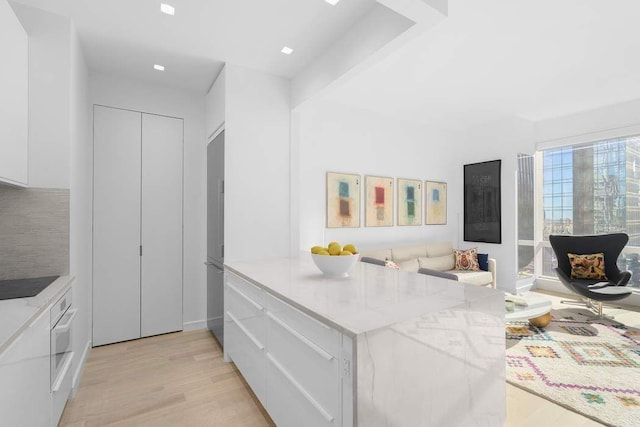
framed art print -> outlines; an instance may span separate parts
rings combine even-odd
[[[491,161],[464,165],[464,240],[474,242],[501,243],[501,160]]]
[[[327,228],[360,227],[360,197],[361,191],[360,189],[361,175],[327,172],[326,179],[326,202]]]
[[[445,182],[429,181],[425,181],[425,225],[442,225],[447,223],[447,185]]]
[[[422,225],[422,191],[423,184],[421,180],[416,180],[397,178],[397,185],[398,198],[397,207],[397,225],[402,226],[417,226]]]
[[[372,176],[365,176],[365,227],[393,226],[393,195],[394,189],[393,182],[393,178]]]

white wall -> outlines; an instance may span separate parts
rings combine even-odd
[[[173,89],[148,84],[144,82],[100,74],[92,74],[90,79],[92,104],[97,104],[183,118],[185,127],[184,154],[184,213],[183,298],[183,321],[186,326],[196,323],[198,327],[205,327],[204,322],[206,318],[206,269],[204,263],[206,259],[206,149],[204,115],[204,94],[195,94]]]
[[[75,389],[79,382],[83,358],[87,356],[90,347],[92,318],[92,260],[91,256],[92,242],[92,111],[89,93],[89,73],[81,47],[74,26],[71,24],[70,51],[70,72],[69,79],[70,119],[69,123],[70,139],[70,271],[75,277],[73,288],[73,300],[78,312],[74,325],[73,350],[76,355],[75,363],[76,369],[73,380]]]
[[[226,77],[225,79],[226,72],[224,68],[223,68],[215,80],[212,86],[206,96],[205,105],[206,136],[207,143],[211,141],[216,132],[220,130],[225,121],[225,106]]]
[[[293,171],[292,190],[293,221],[299,224],[299,236],[292,237],[298,250],[307,250],[314,245],[325,244],[333,240],[343,243],[353,243],[361,247],[389,247],[396,243],[403,243],[446,240],[457,241],[456,194],[461,192],[461,187],[458,153],[450,147],[450,138],[446,135],[419,125],[399,121],[365,111],[325,101],[315,100],[306,104],[295,112],[292,152],[298,161]],[[447,225],[375,227],[364,227],[364,209],[361,209],[361,228],[326,229],[326,175],[327,171],[393,177],[448,182],[448,198]],[[364,207],[364,190],[360,205]],[[394,194],[394,206],[398,195]]]
[[[518,153],[533,154],[536,148],[533,140],[534,124],[524,119],[512,118],[469,129],[459,135],[448,148],[456,153],[457,165],[456,164],[457,190],[455,194],[450,192],[450,205],[458,214],[458,248],[478,247],[479,252],[486,253],[497,260],[497,287],[512,292],[516,292],[517,266],[517,223],[516,212],[517,200],[516,185],[517,157]],[[494,244],[463,241],[463,168],[464,164],[495,160],[502,160],[501,167],[501,204],[502,244]]]
[[[289,252],[289,189],[290,81],[227,63],[225,70],[226,89],[225,121],[225,261],[252,259],[274,256],[286,256]]]
[[[70,130],[69,126],[70,114],[70,49],[71,27],[70,18],[57,15],[37,9],[14,3],[14,8],[29,37],[29,186],[41,188],[69,188],[70,162]]]

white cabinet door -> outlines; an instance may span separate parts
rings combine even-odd
[[[0,69],[0,180],[11,184],[26,186],[28,181],[28,36],[6,0],[0,0],[0,55],[2,62]]]
[[[10,426],[48,426],[50,422],[50,381],[49,334],[50,330],[49,317],[49,310],[45,310],[0,357],[0,424]]]
[[[94,106],[94,172],[93,247],[93,345],[101,345],[140,337],[140,250],[141,144],[140,140],[141,124],[141,113],[106,107]]]
[[[183,119],[142,113],[142,223],[141,310],[141,336],[149,336],[183,329],[182,313],[183,227]]]

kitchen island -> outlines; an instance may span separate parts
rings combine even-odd
[[[499,426],[505,423],[505,372],[504,295],[501,291],[358,262],[346,279],[327,279],[318,271],[307,252],[297,257],[226,263],[225,268],[225,359],[233,361],[277,425],[290,426]]]

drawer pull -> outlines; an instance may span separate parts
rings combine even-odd
[[[291,334],[297,338],[310,348],[320,355],[322,357],[328,361],[329,361],[335,358],[332,355],[325,351],[314,343],[291,327],[272,313],[267,310],[267,316]]]
[[[324,409],[306,390],[302,385],[300,385],[286,369],[269,353],[267,352],[266,356],[271,363],[280,371],[282,375],[286,377],[289,381],[307,400],[325,419],[328,422],[333,422],[334,418],[331,414]]]
[[[232,314],[228,311],[226,313],[231,320],[240,328],[243,333],[249,337],[249,338],[259,350],[263,350],[265,348],[242,323]]]
[[[232,290],[243,298],[251,304],[257,309],[261,311],[265,308],[264,307],[257,303],[252,299],[236,287],[233,285],[227,282],[227,286]]]

